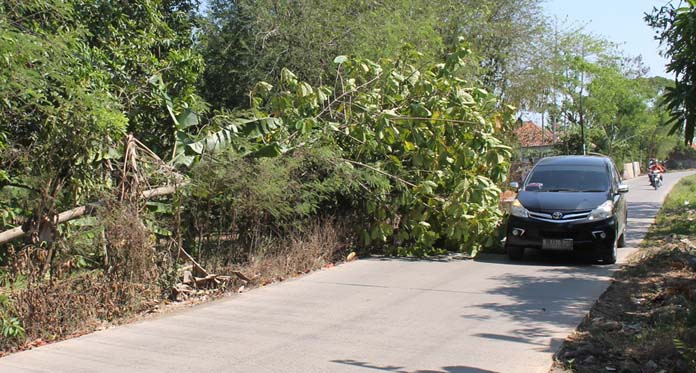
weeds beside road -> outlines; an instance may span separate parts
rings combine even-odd
[[[249,281],[240,286],[232,283],[210,289],[204,287],[187,294],[180,294],[175,302],[162,298],[163,287],[158,278],[157,268],[150,258],[152,250],[146,245],[147,235],[137,239],[138,228],[127,226],[127,215],[117,220],[121,228],[123,239],[118,241],[128,242],[128,259],[119,262],[125,266],[110,275],[97,270],[84,270],[65,278],[33,286],[15,283],[14,287],[4,286],[0,280],[0,356],[89,333],[95,330],[131,322],[150,314],[163,313],[190,306],[227,295],[295,277],[328,266],[345,259],[347,246],[342,240],[346,226],[345,221],[327,220],[310,224],[304,232],[290,235],[287,243],[273,252],[258,253],[243,263],[226,268],[212,267],[221,271],[238,271],[249,275]]]
[[[629,264],[618,273],[609,289],[602,295],[576,332],[567,339],[557,354],[554,371],[594,372],[599,371],[640,372],[693,372],[696,368],[696,175],[683,179],[668,196],[641,248],[631,259]]]

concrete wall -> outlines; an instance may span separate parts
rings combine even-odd
[[[635,177],[633,165],[633,163],[625,163],[623,169],[624,169],[623,174],[623,179],[631,179]]]
[[[624,164],[623,179],[631,179],[637,177],[641,175],[640,163],[638,162],[632,162],[630,163],[626,163]]]
[[[637,177],[642,174],[640,167],[640,163],[638,162],[633,162],[633,166],[634,176]]]

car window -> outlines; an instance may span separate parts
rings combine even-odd
[[[524,187],[525,191],[584,191],[588,192],[591,191],[600,192],[607,191],[612,181],[609,170],[603,165],[539,165],[532,170],[528,177]]]

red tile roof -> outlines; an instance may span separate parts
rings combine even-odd
[[[532,121],[525,121],[520,127],[515,130],[515,134],[521,146],[526,147],[547,146],[552,145],[556,142],[552,132],[544,129],[544,130]]]

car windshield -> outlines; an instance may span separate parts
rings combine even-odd
[[[524,190],[527,191],[550,192],[603,192],[608,190],[610,183],[609,174],[607,168],[602,165],[539,165],[533,169],[527,180]]]

